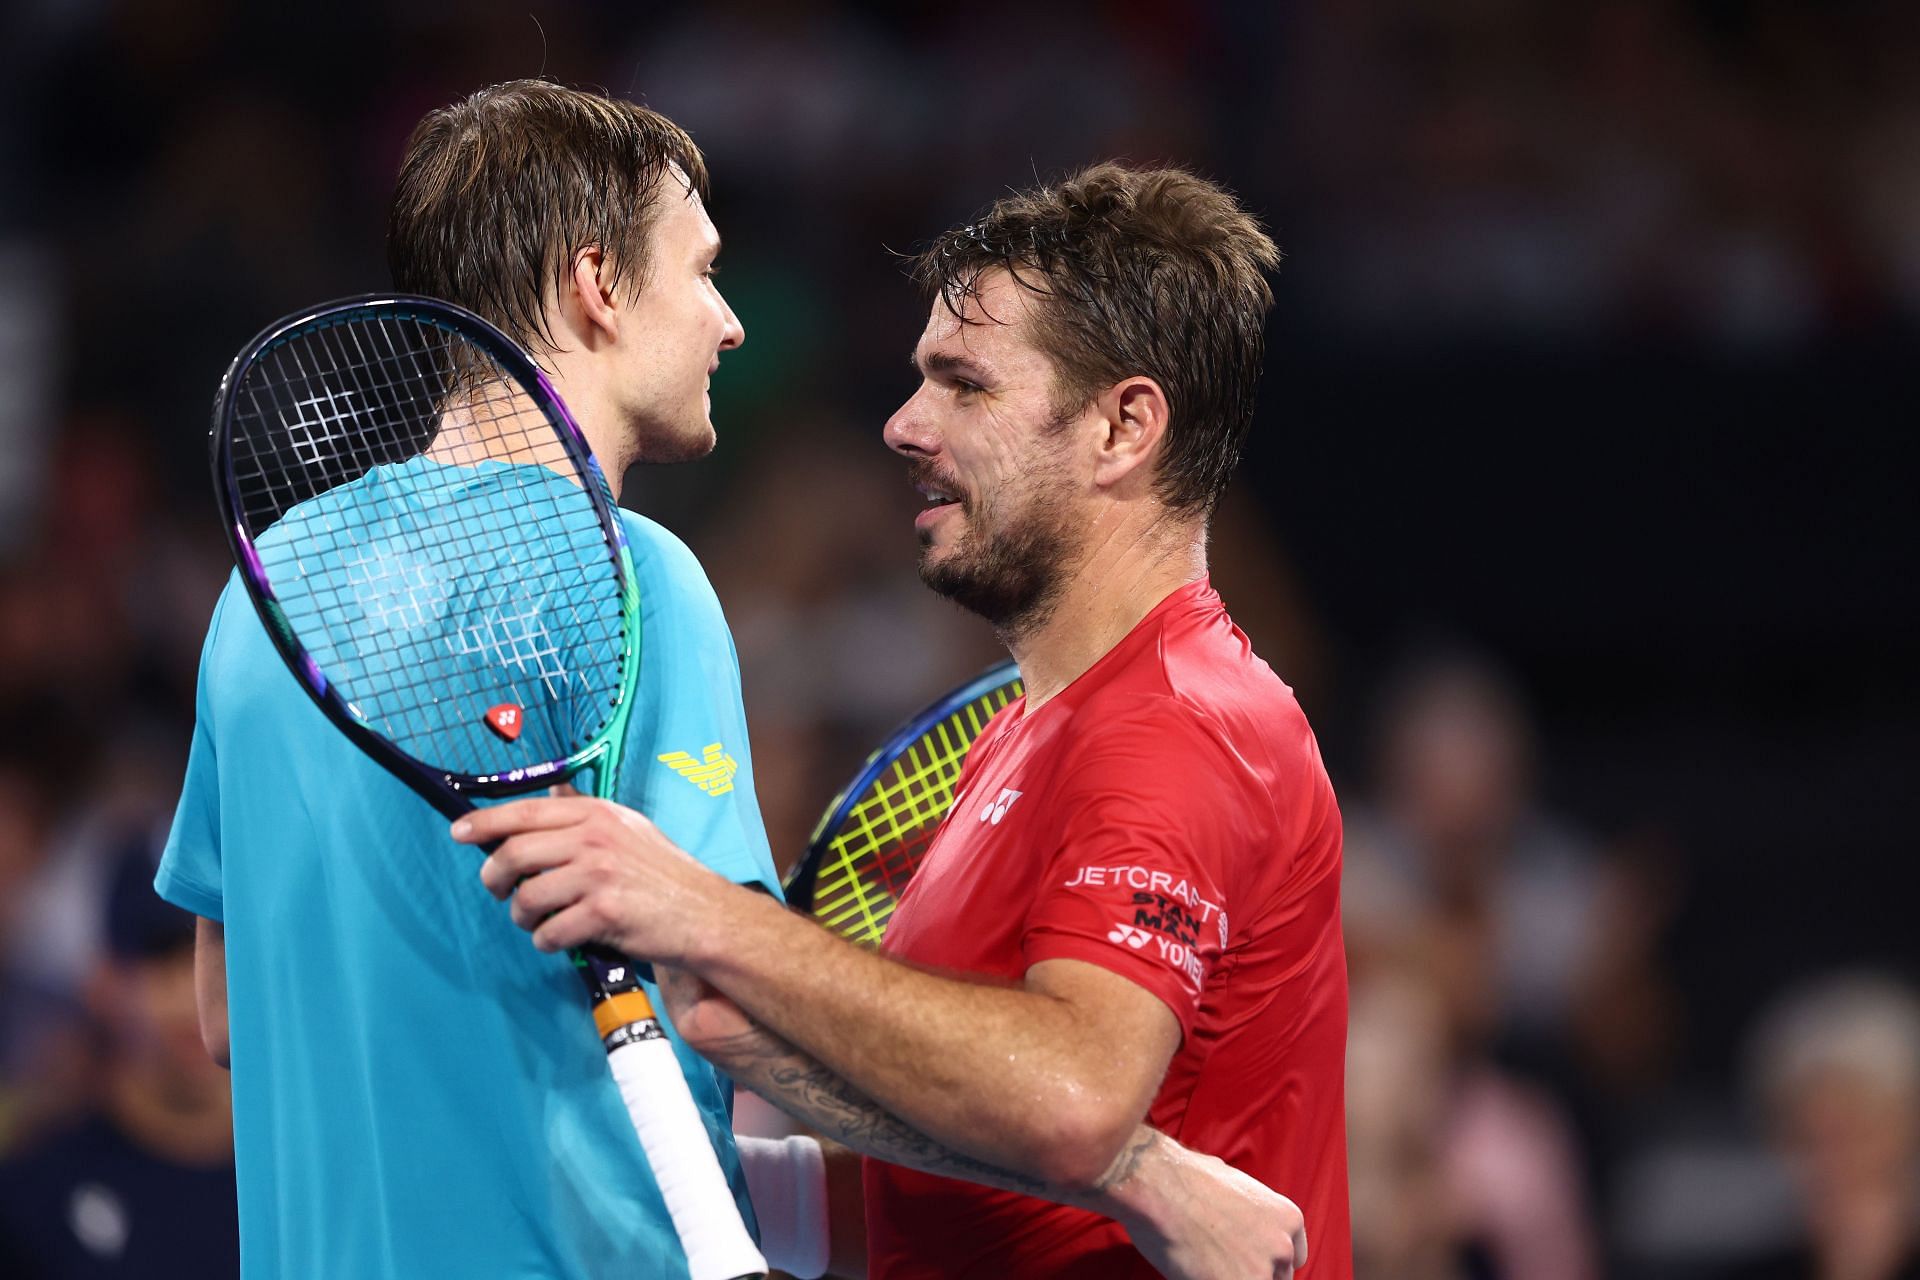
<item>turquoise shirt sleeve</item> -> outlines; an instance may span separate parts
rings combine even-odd
[[[185,778],[154,885],[160,897],[196,915],[215,921],[224,921],[219,780],[209,697],[211,661],[229,601],[238,588],[231,579],[215,606],[201,658],[196,697],[196,718]]]
[[[779,897],[780,887],[756,799],[737,655],[717,597],[692,551],[657,523],[623,511],[641,593],[642,635],[640,692],[629,734],[618,799],[648,816],[674,843],[734,882],[759,885]]]

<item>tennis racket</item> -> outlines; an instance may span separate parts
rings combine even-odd
[[[829,929],[859,943],[877,947],[897,903],[952,803],[965,756],[992,716],[1025,691],[1015,664],[1004,661],[937,700],[902,725],[876,750],[824,814],[786,885],[789,903]]]
[[[212,464],[217,500],[241,579],[269,635],[299,683],[343,734],[451,819],[473,810],[476,798],[515,795],[590,772],[596,796],[613,794],[640,673],[640,601],[629,547],[605,477],[569,413],[536,365],[512,340],[472,312],[432,299],[389,295],[345,300],[282,319],[243,347],[222,381],[213,411]],[[586,987],[615,1078],[696,1280],[764,1275],[767,1266],[747,1233],[672,1049],[630,962],[606,950],[569,953]]]

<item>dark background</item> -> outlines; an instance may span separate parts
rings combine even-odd
[[[714,379],[715,458],[635,478],[627,501],[682,533],[706,562],[738,634],[771,834],[788,857],[837,782],[891,721],[992,656],[991,640],[912,583],[909,491],[878,430],[913,385],[905,357],[926,315],[894,257],[1013,187],[1107,156],[1187,163],[1235,188],[1286,250],[1254,437],[1215,541],[1216,582],[1260,650],[1299,690],[1350,812],[1391,808],[1376,762],[1401,676],[1440,655],[1466,655],[1514,698],[1534,744],[1526,803],[1579,831],[1597,865],[1633,866],[1656,883],[1647,966],[1676,1011],[1626,1101],[1495,1036],[1490,1059],[1555,1099],[1581,1133],[1587,1204],[1612,1266],[1694,1265],[1770,1241],[1641,1240],[1632,1170],[1690,1135],[1763,1164],[1760,1130],[1740,1102],[1741,1058],[1757,1013],[1795,980],[1859,965],[1919,977],[1913,915],[1920,742],[1913,374],[1920,296],[1920,6],[1750,1],[1526,4],[1513,0],[905,6],[840,3],[267,5],[228,0],[12,1],[0,30],[0,829],[0,937],[15,953],[7,1094],[17,1143],[79,1098],[48,1083],[45,1047],[85,948],[87,864],[102,829],[165,823],[190,726],[197,643],[226,566],[204,470],[207,404],[226,361],[249,334],[299,304],[384,287],[384,205],[402,142],[420,112],[491,82],[535,73],[644,100],[689,127],[712,165],[725,290],[749,336]]]

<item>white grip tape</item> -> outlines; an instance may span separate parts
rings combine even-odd
[[[767,1265],[745,1227],[669,1040],[658,1037],[627,1043],[609,1052],[609,1063],[684,1250],[692,1280],[728,1280],[766,1275]]]

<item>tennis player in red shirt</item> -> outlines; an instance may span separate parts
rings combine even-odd
[[[1341,819],[1312,734],[1290,690],[1252,651],[1208,583],[1207,522],[1250,426],[1275,247],[1226,192],[1185,172],[1097,166],[1056,185],[1002,198],[977,221],[943,235],[915,264],[933,305],[913,358],[922,382],[884,430],[929,504],[916,520],[925,581],[994,624],[1019,663],[1028,693],[995,718],[969,757],[953,809],[893,918],[882,956],[860,950],[697,866],[636,814],[577,795],[502,804],[456,824],[456,839],[504,840],[482,875],[544,950],[599,940],[667,966],[669,1007],[681,1033],[743,1083],[869,1157],[863,1170],[868,1274],[879,1277],[1288,1276],[1307,1256],[1294,1206],[1240,1175],[1293,1196],[1311,1233],[1315,1277],[1351,1276],[1342,1082],[1348,992],[1338,918]]]

